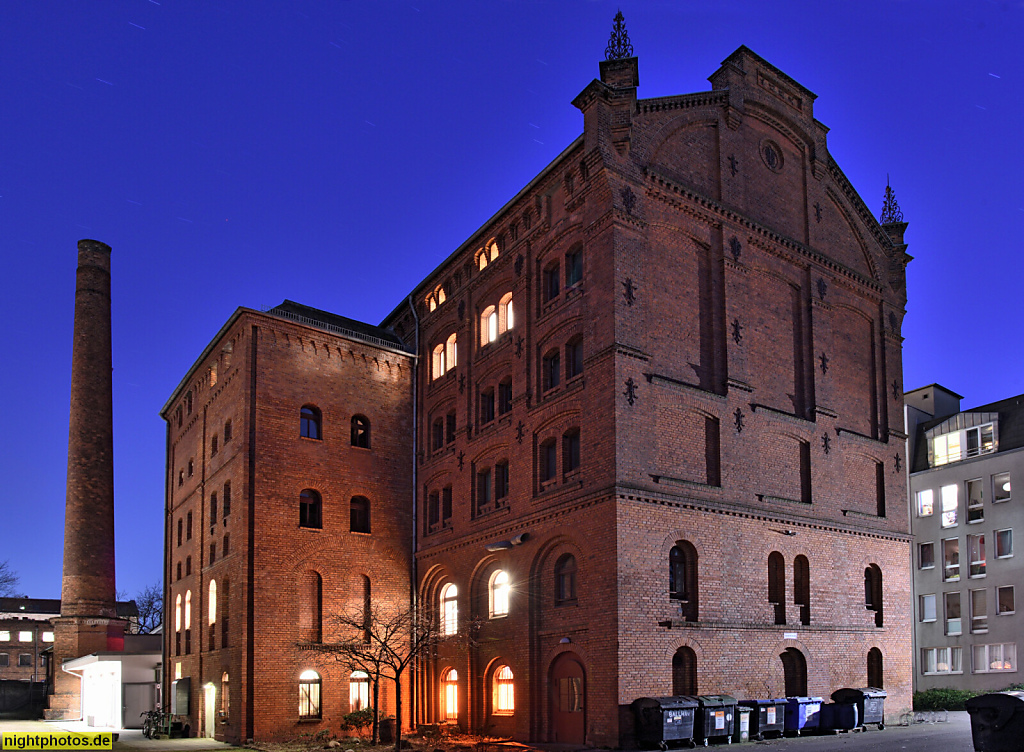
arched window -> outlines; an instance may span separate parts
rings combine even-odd
[[[554,438],[550,438],[541,443],[539,447],[539,473],[541,484],[555,479],[557,474],[557,445]]]
[[[350,693],[349,697],[350,703],[350,711],[355,712],[369,708],[369,675],[364,671],[354,671],[350,676],[349,687]]]
[[[175,631],[180,633],[182,626],[182,599],[180,594],[176,596],[175,605]]]
[[[220,715],[225,719],[229,714],[230,707],[229,698],[229,673],[223,672],[221,679],[221,696]]]
[[[310,489],[305,489],[300,494],[300,518],[299,523],[300,527],[313,528],[322,528],[322,500],[320,495],[317,491]]]
[[[217,587],[216,580],[211,580],[209,585],[208,608],[208,623],[211,625],[215,625],[217,618]]]
[[[300,436],[303,437],[318,440],[322,438],[321,427],[322,429],[321,416],[321,411],[313,405],[304,405],[300,411]]]
[[[492,305],[485,308],[481,314],[480,321],[480,338],[481,346],[486,345],[496,340],[498,335],[498,315],[496,307]]]
[[[357,414],[352,417],[351,422],[351,446],[361,448],[370,448],[370,423],[369,419],[362,415]]]
[[[360,496],[356,496],[351,499],[350,506],[350,532],[371,533],[370,522],[370,504],[367,498]]]
[[[185,633],[185,647],[184,651],[186,655],[191,654],[191,590],[187,590],[185,598],[184,619]]]
[[[514,328],[514,317],[512,292],[508,292],[499,299],[498,312],[498,318],[499,334]]]
[[[441,702],[442,720],[449,722],[457,722],[458,718],[458,677],[456,669],[452,668],[442,674],[441,689]]]
[[[579,283],[582,279],[582,248],[578,246],[565,255],[565,288],[567,289]]]
[[[780,656],[783,666],[785,697],[802,697],[807,696],[807,674],[806,659],[800,651],[794,648],[787,648]]]
[[[449,583],[442,589],[440,597],[441,615],[441,631],[443,635],[447,636],[455,634],[458,628],[458,606],[457,601],[458,589],[453,583]]]
[[[768,602],[774,606],[774,623],[778,625],[786,624],[785,605],[785,566],[784,559],[781,553],[774,551],[769,554],[768,561]]]
[[[883,666],[883,657],[881,652],[877,647],[873,647],[868,651],[867,658],[867,686],[873,688],[884,689]]]
[[[563,473],[567,474],[572,472],[580,467],[581,457],[581,447],[580,432],[579,428],[572,428],[563,433]]]
[[[321,718],[321,679],[318,673],[312,670],[306,670],[301,673],[299,679],[299,718]]]
[[[867,610],[875,611],[875,624],[878,628],[883,626],[883,601],[882,574],[880,569],[877,564],[872,563],[865,570],[865,603]]]
[[[183,533],[183,519],[179,517],[177,524],[177,545],[180,546],[182,545]]]
[[[697,684],[697,675],[696,656],[693,650],[685,645],[676,650],[672,659],[672,667],[673,695],[683,695],[694,696],[698,695]]]
[[[514,678],[512,670],[506,664],[495,669],[493,680],[493,693],[492,706],[494,715],[512,715],[515,709],[514,694]]]
[[[432,379],[436,379],[444,375],[445,371],[445,358],[444,353],[445,347],[443,343],[440,343],[434,347],[432,354],[432,364],[431,371]]]
[[[314,571],[305,571],[301,577],[299,592],[299,624],[300,640],[307,642],[318,643],[322,641],[322,579],[319,573]]]
[[[497,570],[490,576],[489,590],[490,618],[507,616],[509,612],[510,588],[510,579],[508,573],[503,570]]]
[[[453,369],[457,366],[457,337],[456,333],[452,333],[446,341],[445,348],[445,370],[449,371]]]
[[[577,602],[577,565],[575,557],[571,554],[563,554],[557,561],[555,567],[555,602],[557,606]]]
[[[670,598],[681,602],[680,614],[685,621],[698,621],[697,553],[692,544],[687,541],[680,541],[671,549],[669,559],[669,584]]]
[[[810,600],[809,577],[809,562],[806,556],[798,555],[794,560],[794,603],[800,607],[800,614],[801,624],[810,625]]]
[[[359,575],[357,579],[362,598],[362,621],[363,643],[371,643],[371,631],[373,627],[372,621],[373,617],[371,594],[371,583],[368,575]]]
[[[232,422],[230,419],[225,422],[223,430],[224,437],[223,439],[225,445],[232,439]]]

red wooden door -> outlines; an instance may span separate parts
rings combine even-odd
[[[577,657],[571,653],[563,653],[555,661],[550,670],[551,720],[551,741],[566,744],[583,744],[585,740],[585,708],[586,688],[583,668]]]

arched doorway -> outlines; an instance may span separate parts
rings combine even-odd
[[[883,657],[881,652],[877,647],[873,647],[868,651],[867,658],[867,686],[880,689],[884,688],[883,679]]]
[[[696,656],[693,650],[686,646],[682,646],[674,653],[672,661],[673,695],[686,695],[693,696],[697,695],[697,679]]]
[[[583,667],[577,656],[572,653],[563,653],[556,658],[550,670],[549,690],[550,694],[550,741],[565,744],[583,744],[585,740],[585,709],[586,685]]]
[[[787,648],[780,656],[783,666],[785,689],[785,696],[789,697],[800,696],[807,696],[807,674],[806,659],[800,651],[794,648]]]

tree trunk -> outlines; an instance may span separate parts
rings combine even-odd
[[[375,672],[373,683],[372,717],[371,740],[371,745],[376,745],[379,740],[379,726],[378,722],[379,716],[378,708],[379,694],[379,674]]]
[[[402,709],[401,686],[400,674],[396,674],[394,681],[396,693],[395,722],[395,752],[400,752],[402,739]]]

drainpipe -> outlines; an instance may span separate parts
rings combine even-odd
[[[418,375],[420,323],[411,294],[408,297],[408,304],[415,322],[414,337],[415,356],[413,360],[413,396],[412,459],[412,519],[411,599],[414,624],[418,624],[417,575],[417,499],[417,464],[416,460],[418,432],[418,392],[419,386]],[[417,705],[416,678],[416,660],[410,666],[409,684],[410,688],[410,719],[415,729],[418,709]]]

